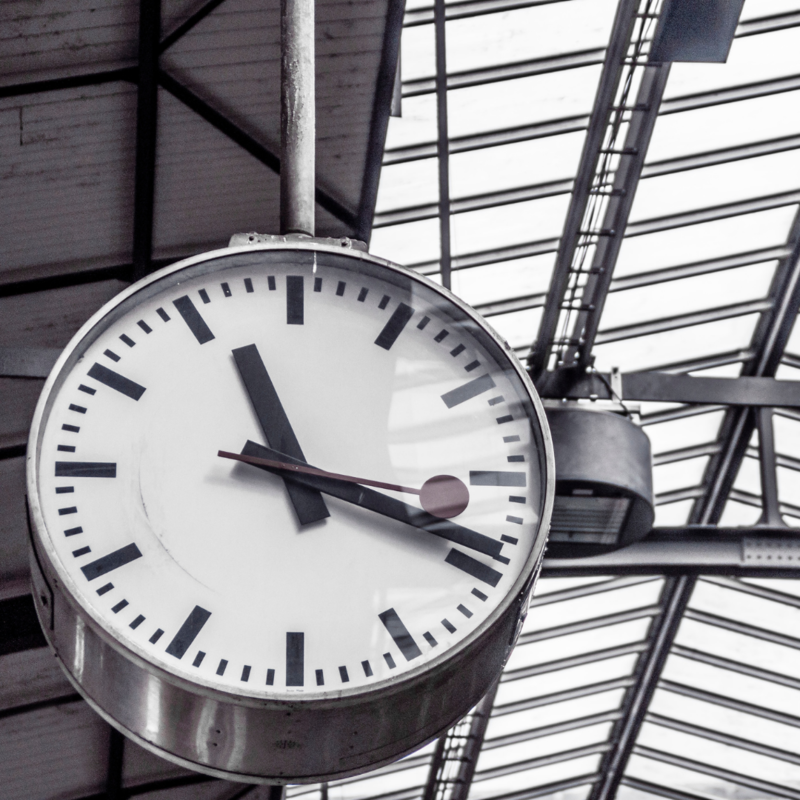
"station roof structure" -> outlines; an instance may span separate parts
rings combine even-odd
[[[653,446],[657,525],[650,539],[610,557],[547,561],[519,643],[495,689],[444,737],[398,763],[357,779],[287,789],[297,800],[621,800],[800,797],[800,472],[800,333],[793,331],[800,300],[800,0],[744,0],[712,0],[735,14],[730,52],[716,63],[654,59],[654,37],[677,0],[372,0],[318,0],[318,234],[370,238],[370,251],[428,274],[476,307],[512,345],[544,395],[635,410]],[[0,5],[0,564],[0,797],[28,800],[140,797],[210,800],[268,797],[270,791],[196,776],[125,742],[74,693],[42,643],[28,594],[23,470],[27,427],[49,363],[87,317],[136,277],[185,256],[222,246],[235,231],[277,231],[278,73],[277,4],[260,0],[163,0],[160,21],[150,1],[106,3],[21,0]]]

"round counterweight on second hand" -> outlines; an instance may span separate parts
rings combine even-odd
[[[448,475],[437,475],[425,481],[420,492],[420,502],[424,510],[431,515],[445,519],[449,519],[459,515],[465,510],[469,502],[469,492],[467,486],[458,478]]]

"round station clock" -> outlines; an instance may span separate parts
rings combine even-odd
[[[542,408],[529,380],[510,350],[476,313],[430,280],[342,243],[284,240],[221,250],[182,261],[128,288],[86,323],[60,357],[37,406],[28,449],[28,479],[36,605],[45,633],[72,682],[98,712],[137,742],[168,759],[213,775],[254,782],[308,782],[355,774],[397,758],[435,737],[471,708],[496,678],[513,646],[542,556],[553,495],[553,459]]]

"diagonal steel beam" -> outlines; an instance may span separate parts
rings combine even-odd
[[[571,200],[560,241],[554,269],[548,293],[548,299],[540,324],[536,341],[529,356],[528,365],[533,377],[537,377],[546,369],[568,286],[569,278],[582,225],[590,197],[593,180],[601,154],[601,150],[620,81],[625,69],[625,57],[630,44],[640,0],[620,0],[618,7],[586,137]]]
[[[634,684],[627,693],[624,701],[623,716],[614,727],[611,737],[613,745],[603,758],[600,769],[601,778],[594,784],[589,800],[612,800],[615,796],[637,738],[651,700],[693,589],[696,578],[684,575],[679,577],[667,578],[662,594],[662,612],[653,622],[649,637],[650,647],[639,659]]]
[[[158,68],[161,16],[161,0],[140,0],[139,37],[139,71],[137,109],[135,181],[132,260],[133,264],[132,279],[137,280],[151,272],[155,182],[158,82]]]
[[[778,263],[769,296],[772,301],[771,309],[762,314],[753,336],[750,348],[755,355],[743,367],[741,376],[758,377],[774,377],[800,309],[800,209],[791,226],[787,244],[790,253]],[[690,518],[691,523],[716,523],[721,516],[726,500],[740,467],[756,424],[755,416],[749,408],[728,410],[721,426],[718,440],[721,444],[720,453],[709,462],[703,481],[706,491],[695,503]]]

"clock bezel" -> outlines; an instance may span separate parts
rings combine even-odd
[[[341,708],[390,698],[429,675],[446,670],[448,664],[461,660],[465,651],[478,648],[515,605],[523,618],[527,605],[524,599],[530,594],[541,563],[553,503],[555,480],[553,451],[543,407],[526,372],[510,347],[479,314],[453,294],[425,276],[386,260],[346,246],[347,239],[338,247],[327,242],[294,238],[282,241],[220,249],[185,259],[156,272],[124,290],[95,313],[77,332],[59,358],[46,382],[35,411],[28,444],[27,473],[34,554],[45,578],[49,577],[68,602],[77,618],[120,656],[158,679],[190,693],[219,702],[257,709],[284,709],[288,707]],[[60,559],[47,532],[39,496],[38,476],[42,435],[57,391],[78,361],[83,351],[123,314],[130,310],[126,307],[132,298],[147,299],[162,289],[155,286],[178,273],[205,263],[207,270],[194,270],[194,275],[217,272],[219,260],[236,255],[255,254],[266,251],[298,251],[321,252],[366,262],[394,273],[404,281],[421,284],[478,326],[505,357],[523,386],[537,425],[531,424],[541,471],[541,515],[535,541],[523,566],[509,589],[485,619],[460,641],[436,657],[399,675],[381,679],[370,685],[305,694],[274,691],[257,695],[239,687],[223,688],[203,680],[201,676],[196,680],[173,673],[136,650],[103,624],[103,617],[95,607],[84,603],[71,576],[59,569]],[[71,679],[85,695],[89,695],[64,663]],[[520,630],[518,625],[509,645],[509,652]],[[48,611],[36,602],[40,617]],[[100,703],[91,703],[107,716]],[[220,775],[230,776],[228,772],[214,772]]]

